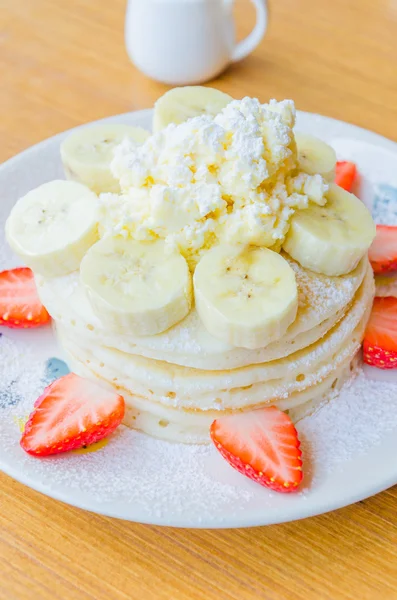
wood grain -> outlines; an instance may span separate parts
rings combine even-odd
[[[80,511],[44,497],[1,474],[0,479],[0,600],[134,600],[261,600],[397,599],[397,488],[340,511],[301,522],[265,528],[230,531],[194,531],[163,529],[117,521]],[[70,127],[108,115],[148,107],[166,88],[137,73],[126,57],[123,38],[124,1],[101,3],[91,0],[0,0],[0,160],[4,160],[34,143]],[[235,96],[252,95],[263,99],[293,97],[298,108],[347,120],[397,140],[397,1],[389,0],[274,0],[271,4],[271,19],[268,37],[250,57],[223,74],[214,85]],[[240,36],[251,28],[254,14],[247,0],[240,0],[235,8]]]

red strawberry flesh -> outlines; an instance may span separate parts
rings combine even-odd
[[[376,236],[374,241],[369,250],[369,258],[372,266],[376,274],[397,270],[397,226],[377,225],[376,228]]]
[[[34,409],[25,427],[21,440],[21,446],[27,452],[36,456],[44,456],[64,452],[95,443],[111,434],[120,424],[124,416],[125,408],[124,399],[116,393],[104,389],[97,384],[71,373],[54,382],[46,388],[35,404]]]
[[[397,298],[391,297],[381,297],[374,300],[373,307],[364,338],[363,352],[364,354],[364,361],[369,365],[384,369],[397,368]]]
[[[211,437],[217,449],[232,467],[262,485],[279,492],[295,492],[303,477],[300,444],[295,427],[287,415],[275,407],[270,407],[262,409],[223,417],[214,421],[210,429]]]
[[[40,301],[37,291],[32,271],[28,268],[17,268],[0,272],[0,325],[12,328],[32,328],[41,326],[47,324],[50,320],[50,316]]]
[[[336,163],[335,176],[335,183],[344,189],[350,192],[352,190],[354,182],[357,176],[357,169],[355,164],[351,162],[347,161],[339,161]]]

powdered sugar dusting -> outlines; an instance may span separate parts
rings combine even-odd
[[[252,496],[252,492],[244,486],[235,486],[220,482],[207,473],[207,465],[213,452],[210,446],[183,446],[152,439],[145,435],[128,429],[122,426],[112,437],[107,445],[99,451],[85,454],[71,454],[40,460],[29,457],[21,451],[20,462],[20,470],[28,469],[33,479],[47,484],[50,489],[68,488],[71,500],[75,493],[83,494],[98,503],[109,504],[124,502],[133,505],[135,509],[157,518],[165,516],[165,511],[171,511],[176,517],[187,510],[199,514],[205,501],[203,509],[206,514],[217,508],[220,499],[225,507],[231,502],[239,501],[242,509]]]
[[[220,457],[213,446],[191,446],[168,443],[122,427],[111,437],[108,444],[99,451],[87,454],[71,453],[47,459],[35,459],[25,454],[19,446],[19,424],[28,416],[35,400],[47,383],[43,353],[37,350],[37,344],[28,345],[17,338],[10,339],[4,335],[0,339],[1,376],[0,395],[0,461],[6,470],[13,465],[15,475],[51,494],[55,494],[73,503],[78,496],[80,504],[92,507],[100,511],[118,513],[118,506],[130,506],[131,515],[139,513],[141,519],[155,522],[167,520],[176,522],[193,514],[196,524],[216,518],[218,522],[256,508],[276,510],[286,499],[253,483],[232,470]],[[307,501],[311,494],[331,473],[342,470],[353,460],[381,443],[387,433],[397,428],[397,383],[386,381],[375,381],[361,371],[356,379],[345,386],[340,395],[312,416],[305,419],[298,424],[304,455],[308,485],[297,497]],[[38,341],[40,333],[32,333]]]
[[[0,462],[7,462],[7,457],[17,457],[19,472],[29,474],[29,478],[51,490],[67,489],[71,499],[76,492],[102,503],[127,502],[157,518],[161,517],[165,509],[170,510],[176,515],[187,510],[199,513],[204,497],[206,501],[205,512],[211,513],[220,501],[226,506],[239,500],[242,509],[252,496],[252,492],[246,484],[234,486],[223,482],[209,473],[209,466],[217,456],[212,446],[191,446],[167,443],[152,438],[123,426],[111,437],[107,446],[97,452],[82,455],[71,453],[46,459],[36,459],[27,455],[19,448],[20,424],[26,421],[36,399],[48,382],[45,375],[45,362],[37,353],[33,346],[22,345],[4,336],[0,337]],[[8,373],[7,379],[3,377],[3,367]]]
[[[310,456],[317,477],[337,470],[346,462],[358,455],[366,453],[374,446],[381,443],[387,433],[397,428],[397,384],[392,382],[373,380],[361,370],[356,378],[346,384],[339,395],[323,407],[316,414],[302,420],[297,427],[300,434],[306,441],[303,446],[305,453]]]
[[[0,359],[1,379],[0,383],[1,387],[0,389],[4,388],[4,389],[8,388],[11,383],[16,380],[20,373],[21,369],[18,353],[18,348],[13,342],[5,337],[2,337],[0,345]]]
[[[320,315],[323,319],[325,314],[331,313],[337,309],[346,305],[352,297],[360,280],[359,276],[353,277],[351,272],[348,276],[330,277],[318,273],[313,277],[313,273],[304,268],[297,262],[293,260],[287,255],[285,256],[295,273],[297,283],[299,292],[299,301],[300,305],[305,307],[307,313],[306,318],[313,318],[314,315]],[[360,273],[359,268],[356,272]]]

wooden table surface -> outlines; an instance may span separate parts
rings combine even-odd
[[[1,474],[0,479],[0,600],[117,600],[121,599],[166,600],[340,599],[397,599],[397,487],[373,498],[334,513],[291,524],[254,529],[221,531],[177,530],[133,524],[93,515],[46,498]],[[147,107],[166,89],[139,74],[126,58],[123,38],[124,0],[103,3],[96,0],[0,0],[0,161],[59,131],[109,115]],[[234,96],[251,95],[262,99],[292,97],[299,108],[349,121],[397,140],[397,0],[272,0],[269,33],[259,48],[246,60],[228,70],[214,84]],[[248,0],[240,0],[236,6],[239,34],[247,33],[254,18]]]

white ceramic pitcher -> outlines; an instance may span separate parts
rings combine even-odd
[[[232,12],[233,0],[129,0],[127,10],[125,32],[127,51],[133,63],[144,73],[150,77],[168,84],[179,85],[203,82],[217,76],[230,62],[239,61],[253,51],[265,34],[267,23],[267,13],[266,0],[250,0],[255,4],[257,19],[253,31],[240,43],[236,44],[234,22]]]

